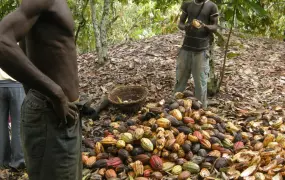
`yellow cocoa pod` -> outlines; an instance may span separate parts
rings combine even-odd
[[[149,151],[153,151],[153,147],[154,149],[152,142],[147,138],[142,138],[141,141],[141,145],[144,150]]]

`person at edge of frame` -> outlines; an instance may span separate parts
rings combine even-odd
[[[190,2],[183,2],[181,8],[182,13],[180,17],[180,20],[178,25],[179,29],[185,31],[185,35],[184,39],[183,44],[179,52],[176,63],[176,83],[174,89],[174,93],[179,92],[183,92],[186,88],[188,80],[192,74],[194,81],[195,93],[194,91],[195,96],[202,104],[203,108],[207,108],[207,85],[209,70],[209,49],[210,39],[213,33],[217,31],[218,27],[217,25],[219,13],[218,12],[218,8],[216,4],[209,0],[194,0]],[[200,26],[195,28],[194,23],[195,19],[197,23],[199,21]]]
[[[0,169],[12,168],[17,170],[25,168],[24,156],[23,153],[20,138],[20,112],[22,103],[25,96],[24,88],[23,88],[22,84],[18,82],[10,76],[0,68]],[[11,123],[11,134],[9,134],[9,123]]]

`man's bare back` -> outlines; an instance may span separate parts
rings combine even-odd
[[[75,44],[73,31],[74,29],[74,24],[70,10],[67,5],[66,0],[23,0],[19,8],[2,19],[0,23],[0,67],[15,79],[23,83],[26,88],[27,94],[21,108],[21,137],[27,170],[30,180],[82,180],[81,142],[81,122],[78,114],[78,110],[74,102],[79,98],[79,86]],[[20,40],[21,49],[17,44]]]
[[[58,0],[23,0],[21,5],[18,9],[7,16],[0,22],[0,66],[13,77],[24,84],[27,88],[35,89],[41,92],[52,100],[55,109],[61,118],[70,114],[74,116],[74,111],[70,110],[75,107],[68,103],[77,100],[79,96],[78,87],[79,89],[76,55],[76,50],[73,33],[74,27],[74,22],[66,1]],[[26,55],[20,50],[16,43],[22,40],[26,40]]]

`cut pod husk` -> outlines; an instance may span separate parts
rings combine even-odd
[[[274,141],[275,136],[272,134],[267,134],[265,137],[265,138],[263,142],[264,147],[266,147],[269,143]]]
[[[208,169],[204,168],[202,168],[200,172],[200,176],[203,178],[209,177],[210,175],[210,171]]]
[[[256,179],[257,180],[265,180],[265,177],[263,173],[259,172],[255,173],[254,175]]]
[[[249,167],[242,172],[240,176],[242,177],[246,177],[252,175],[256,170],[258,166],[256,165],[257,164],[253,165]]]
[[[96,161],[96,157],[94,156],[92,156],[87,159],[86,160],[86,164],[85,162],[86,166],[90,167],[94,165]]]
[[[135,173],[137,175],[135,176],[143,175],[144,171],[144,167],[141,161],[135,161],[135,162],[130,164],[130,165]]]

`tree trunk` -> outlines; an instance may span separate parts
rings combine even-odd
[[[94,4],[94,0],[90,0],[90,4],[91,10],[92,21],[94,32],[95,40],[96,44],[96,48],[98,59],[99,64],[103,64],[104,62],[102,51],[102,47],[101,36],[100,29],[98,25],[98,22],[96,18],[96,8]]]
[[[109,18],[111,2],[110,1],[112,0],[104,0],[104,6],[103,11],[100,23],[99,21],[96,17],[96,9],[93,0],[90,0],[91,11],[93,28],[94,28],[94,32],[96,44],[96,49],[98,56],[98,62],[100,65],[104,65],[108,58],[107,53],[108,49],[107,44],[107,27]]]
[[[86,21],[84,13],[85,13],[87,6],[89,2],[89,0],[85,0],[85,3],[82,9],[81,14],[81,19],[79,23],[78,27],[75,34],[75,44],[77,44],[77,42],[79,35],[81,29],[86,25]]]
[[[220,73],[220,79],[218,87],[218,90],[220,90],[221,84],[222,84],[225,72],[225,67],[227,56],[228,49],[229,47],[229,43],[233,29],[235,18],[236,11],[236,7],[235,5],[233,18],[232,20],[230,30],[229,32],[227,41],[225,49],[224,59],[222,69]]]
[[[102,47],[102,54],[104,62],[107,61],[108,58],[107,53],[108,50],[107,45],[107,29],[106,29],[108,22],[110,10],[111,4],[110,0],[104,0],[104,6],[102,16],[100,28],[101,39]]]

